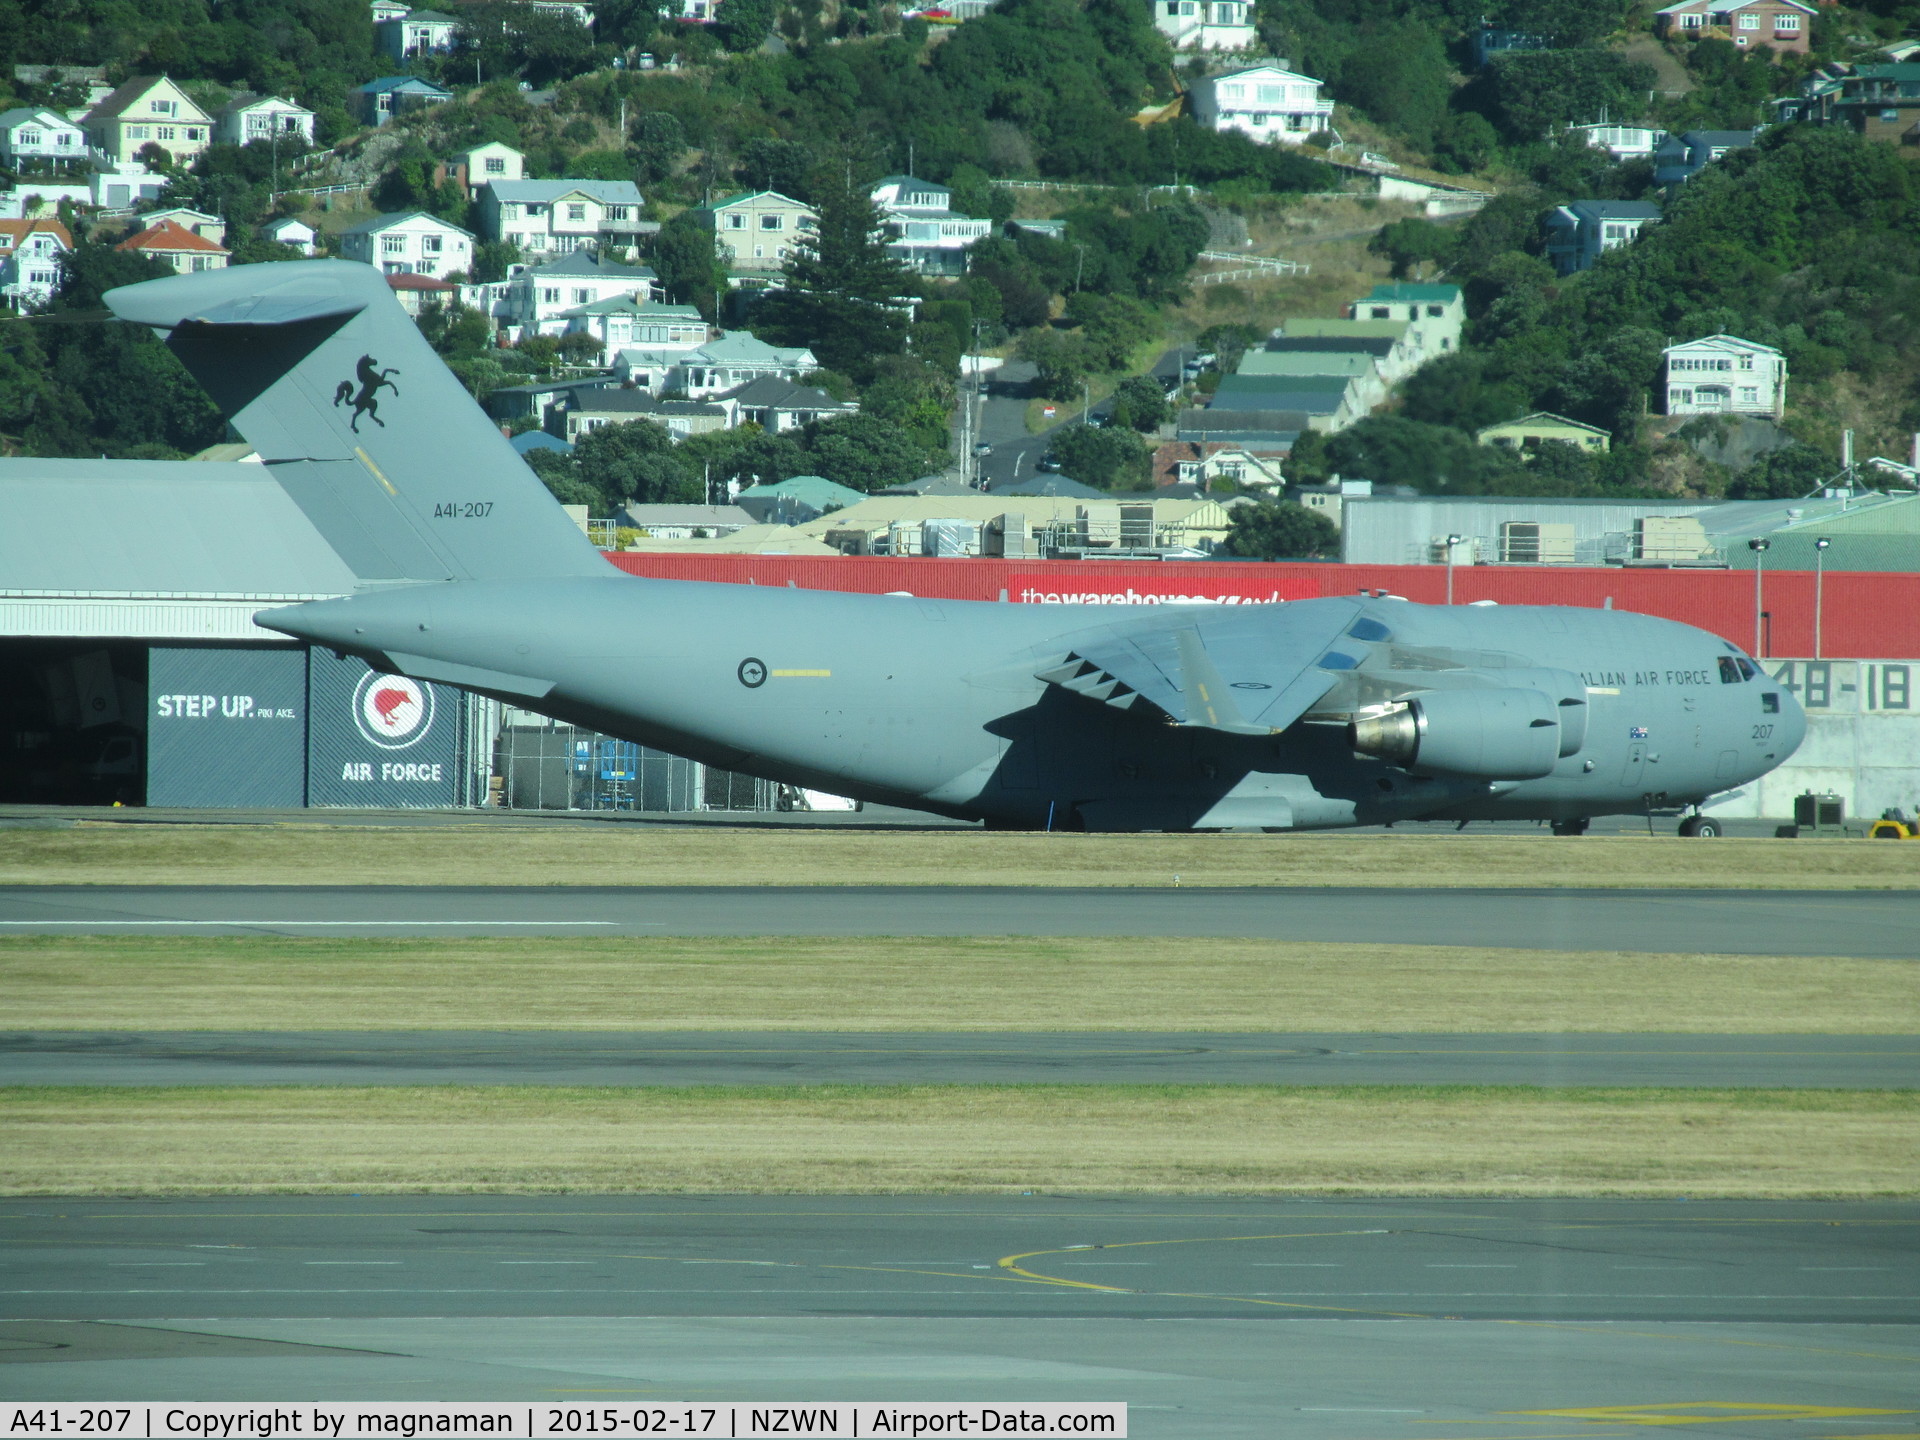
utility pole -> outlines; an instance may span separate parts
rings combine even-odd
[[[1446,541],[1446,604],[1450,607],[1454,602],[1454,569],[1456,547],[1466,538],[1455,534],[1448,534]]]
[[[1763,594],[1764,554],[1770,547],[1770,540],[1766,538],[1755,538],[1748,541],[1749,548],[1755,555],[1755,591],[1754,596],[1755,618],[1755,639],[1752,655],[1761,659],[1764,655],[1763,621],[1765,616]]]
[[[1816,567],[1816,589],[1815,594],[1813,659],[1818,660],[1822,658],[1824,552],[1832,543],[1829,537],[1819,537],[1814,540]]]

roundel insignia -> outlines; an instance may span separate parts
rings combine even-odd
[[[1231,688],[1247,690],[1267,690],[1273,688],[1267,683],[1250,681],[1231,682]]]
[[[757,658],[748,657],[740,662],[737,673],[740,683],[747,688],[757,688],[764,684],[768,677],[769,672],[764,662]]]
[[[434,709],[433,697],[430,688],[408,677],[384,675],[370,672],[356,686],[352,703],[353,718],[363,737],[376,746],[388,749],[403,749],[422,739],[431,727]]]

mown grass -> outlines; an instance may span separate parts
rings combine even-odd
[[[1910,1196],[1920,1192],[1920,1092],[1865,1092],[1187,1087],[933,1087],[638,1090],[433,1087],[380,1089],[0,1089],[0,1191],[11,1194],[348,1192],[756,1192],[765,1193],[1090,1192],[1785,1198]]]
[[[1218,939],[998,938],[536,939],[384,940],[112,937],[0,938],[0,987],[9,1029],[276,1030],[298,1029],[1324,1031],[1620,1032],[1902,1034],[1920,1033],[1920,966],[1896,960],[1565,952]]]
[[[324,823],[207,826],[84,822],[69,829],[0,831],[0,884],[447,885],[647,885],[1260,886],[1907,889],[1920,884],[1920,847],[1841,840],[1682,840],[1674,836],[1560,838],[1522,835],[1074,835],[956,831],[755,830],[609,825],[604,828],[329,826]]]

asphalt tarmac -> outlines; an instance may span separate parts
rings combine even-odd
[[[892,887],[378,887],[0,886],[0,935],[101,933],[360,936],[549,935],[607,936],[948,935],[1212,936],[1577,950],[1903,958],[1920,957],[1920,893],[1904,891],[1551,890],[1404,889]]]
[[[1904,1203],[1345,1201],[1140,1197],[612,1197],[568,1196],[0,1200],[0,1399],[512,1398],[618,1404],[651,1398],[1125,1399],[1136,1436],[1399,1436],[1635,1435],[1647,1424],[1710,1421],[1723,1436],[1911,1432],[1920,1299],[1919,1205]]]
[[[1045,1084],[1416,1085],[1907,1088],[1920,1084],[1920,1036],[1611,1034],[1463,1034],[1039,1033],[587,1032],[519,1031],[108,1032],[0,1033],[0,1085],[564,1085],[571,1086]]]

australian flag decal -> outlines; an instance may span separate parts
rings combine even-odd
[[[1630,728],[1630,739],[1637,740],[1642,740],[1647,739],[1649,733],[1646,727],[1635,726]]]

